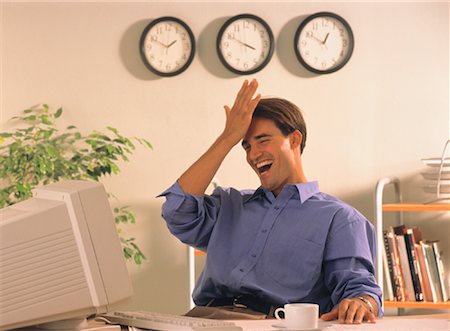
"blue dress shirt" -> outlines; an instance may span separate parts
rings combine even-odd
[[[205,268],[198,280],[193,295],[194,302],[198,305],[206,305],[212,298],[228,298],[246,294],[251,294],[266,302],[277,305],[294,302],[309,302],[319,304],[321,314],[329,311],[344,298],[355,297],[364,294],[370,294],[381,308],[381,291],[374,278],[375,238],[372,224],[354,208],[335,198],[320,191],[317,181],[293,185],[286,185],[277,197],[261,187],[256,190],[240,191],[230,188],[217,187],[211,195],[197,196],[185,193],[177,182],[160,195],[166,198],[162,208],[162,215],[172,233],[183,242],[207,253]]]

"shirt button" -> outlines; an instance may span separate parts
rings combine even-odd
[[[267,229],[263,229],[262,232],[263,233],[267,233]]]
[[[239,270],[240,272],[244,272],[244,269],[240,268]]]
[[[258,256],[255,254],[251,254],[251,257],[256,258]]]
[[[281,208],[279,206],[275,206],[274,208],[275,210],[279,210]]]

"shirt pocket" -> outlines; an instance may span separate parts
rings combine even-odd
[[[292,237],[285,240],[268,240],[262,260],[264,273],[273,281],[284,287],[300,290],[300,289],[309,292],[320,277],[323,257],[323,245],[305,238],[297,237]]]

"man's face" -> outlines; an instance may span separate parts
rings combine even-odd
[[[295,153],[299,153],[298,149],[293,148],[291,142],[290,135],[286,137],[282,133],[272,120],[261,118],[253,118],[252,122],[242,142],[242,145],[247,154],[247,161],[259,177],[262,187],[273,192],[276,197],[283,188],[286,183],[298,183],[298,174],[296,171],[296,162]]]

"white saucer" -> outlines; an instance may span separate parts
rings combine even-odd
[[[289,328],[283,323],[280,323],[272,325],[272,327],[279,328],[288,331],[321,331],[322,329],[323,328],[306,329]]]

